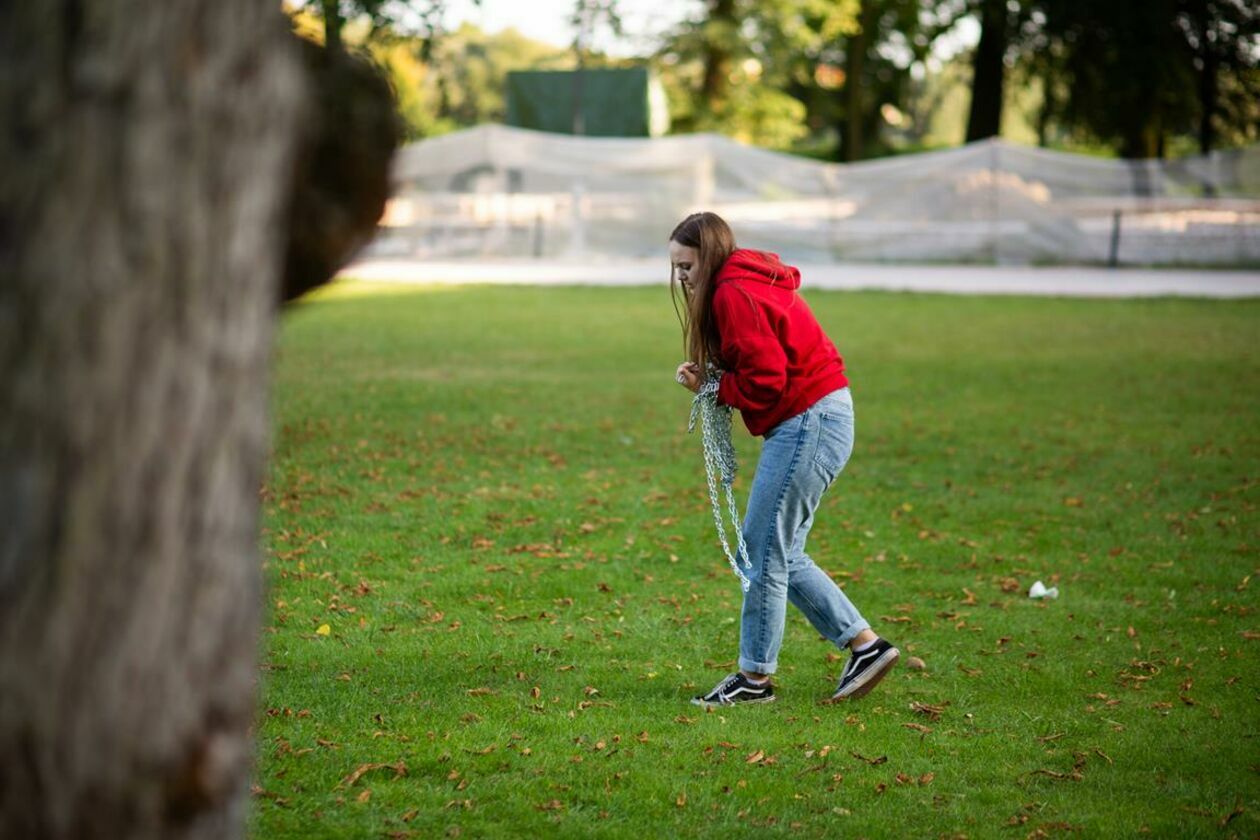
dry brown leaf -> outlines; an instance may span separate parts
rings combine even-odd
[[[1218,824],[1220,828],[1224,829],[1234,819],[1242,814],[1245,810],[1241,805],[1240,801],[1236,799],[1236,803],[1234,809],[1230,813],[1223,815]]]
[[[406,770],[405,763],[401,760],[393,764],[383,763],[370,763],[361,765],[354,771],[343,779],[339,784],[339,786],[351,787],[365,774],[374,770],[383,769],[389,769],[393,770],[395,779],[406,775]]]
[[[888,758],[885,754],[874,758],[867,758],[856,752],[851,752],[851,755],[856,758],[873,766],[879,765],[887,762]]]
[[[930,720],[935,721],[939,720],[947,705],[949,705],[948,701],[942,704],[936,705],[914,701],[909,704],[912,711],[921,714],[926,715]]]

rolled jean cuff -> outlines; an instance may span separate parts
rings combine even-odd
[[[777,663],[769,663],[759,662],[745,658],[741,656],[738,661],[739,667],[744,671],[752,673],[767,674],[773,674],[777,669]]]
[[[871,629],[869,623],[863,620],[850,625],[836,642],[838,647],[843,648],[857,635],[864,630]]]

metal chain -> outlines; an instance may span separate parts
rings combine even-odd
[[[733,412],[730,406],[719,404],[717,400],[721,371],[710,367],[706,379],[693,400],[688,425],[688,433],[692,432],[700,420],[706,476],[716,529],[724,552],[744,591],[749,591],[750,582],[739,564],[727,538],[718,489],[719,482],[725,492],[727,512],[736,535],[736,551],[745,568],[752,569],[743,535],[733,491],[733,484],[737,469],[737,461],[731,433]]]

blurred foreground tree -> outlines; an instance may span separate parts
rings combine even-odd
[[[359,123],[374,84],[349,83],[359,101],[351,112],[318,113],[326,98],[310,95],[310,82],[339,84],[357,74],[305,66],[276,9],[252,0],[195,0],[157,5],[141,0],[82,0],[76,4],[0,3],[0,399],[0,697],[0,838],[229,838],[241,835],[248,792],[261,587],[257,550],[259,497],[267,435],[266,398],[272,331],[278,299],[316,281],[344,257],[321,242],[316,254],[296,257],[289,244],[295,201],[314,205],[295,217],[343,245],[361,238],[365,200],[340,186],[294,186],[326,152],[356,159],[353,175],[378,184],[389,160],[324,144],[323,131],[382,136],[390,123],[388,98]]]

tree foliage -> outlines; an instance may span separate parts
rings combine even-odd
[[[951,142],[997,135],[1016,124],[1041,142],[1108,148],[1126,156],[1158,155],[1196,143],[1202,150],[1256,141],[1260,116],[1260,6],[1243,0],[808,0],[702,0],[693,15],[663,35],[651,61],[667,92],[674,131],[718,131],[751,143],[783,149],[810,148],[839,159],[856,160],[922,144],[940,108],[961,113],[946,122],[965,125]],[[489,35],[468,24],[448,33],[440,26],[450,0],[304,0],[305,19],[352,45],[365,45],[389,69],[410,139],[503,118],[503,79],[509,70],[618,64],[591,49],[599,31],[621,31],[616,0],[574,0],[569,21],[574,37],[568,47],[540,44],[510,30]],[[979,42],[958,52],[957,39],[965,21],[980,33]],[[946,95],[942,79],[964,93]]]

